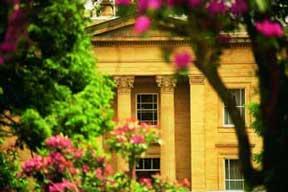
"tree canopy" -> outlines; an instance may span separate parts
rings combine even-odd
[[[1,116],[0,127],[1,136],[18,135],[18,143],[21,147],[24,143],[34,150],[49,136],[60,132],[73,138],[94,138],[111,128],[112,109],[110,107],[111,100],[113,97],[112,89],[113,85],[112,81],[107,77],[102,76],[96,69],[95,60],[89,38],[85,32],[85,28],[87,21],[84,17],[84,10],[82,1],[61,0],[57,1],[48,1],[35,0],[19,2],[21,14],[25,14],[27,24],[26,28],[17,45],[17,51],[10,53],[14,56],[5,60],[4,64],[0,65],[0,112]],[[0,28],[0,36],[2,40],[6,38],[4,27]],[[1,12],[4,16],[9,13],[3,8],[1,3]],[[8,130],[4,126],[8,126],[12,129]],[[13,11],[12,5],[8,5]],[[2,26],[5,22],[1,22]]]

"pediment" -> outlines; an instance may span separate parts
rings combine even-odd
[[[118,39],[123,38],[123,40],[129,38],[139,38],[139,35],[135,34],[133,30],[134,25],[135,23],[135,19],[133,18],[125,19],[121,18],[118,18],[110,20],[103,22],[94,24],[87,27],[87,32],[91,35],[93,39],[96,38],[106,39],[107,38],[116,38]],[[172,33],[169,31],[159,28],[161,29],[155,29],[149,30],[149,32],[145,35],[148,39],[151,38],[160,37],[158,38],[165,37],[171,37]]]

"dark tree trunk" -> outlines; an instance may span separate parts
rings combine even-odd
[[[263,169],[262,171],[265,177],[264,184],[268,192],[288,192],[288,183],[286,178],[288,171],[288,96],[288,80],[286,75],[284,66],[280,63],[278,63],[276,48],[269,45],[265,46],[257,40],[256,31],[249,17],[248,16],[245,20],[247,26],[247,30],[251,40],[253,53],[258,69],[259,84],[260,104],[264,128],[263,135],[264,144],[263,149],[263,159],[262,163]]]

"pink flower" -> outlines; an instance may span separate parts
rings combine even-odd
[[[231,12],[235,15],[240,15],[248,11],[248,7],[247,2],[246,0],[234,0],[236,1],[232,4],[231,8]]]
[[[161,7],[162,3],[162,1],[160,0],[139,0],[138,3],[138,9],[140,13],[145,13],[146,10],[157,10]]]
[[[176,6],[180,6],[185,4],[187,2],[184,0],[167,0],[167,2],[168,6],[172,7]]]
[[[96,177],[101,180],[104,178],[103,175],[104,177],[103,172],[102,168],[97,168],[95,171]]]
[[[116,3],[115,1],[116,5],[121,5],[126,6],[131,4],[131,1],[129,0],[116,0]]]
[[[63,181],[59,183],[52,183],[49,187],[49,192],[66,192],[67,190],[72,191],[76,191],[74,192],[78,191],[77,186],[73,183],[70,182],[66,180]]]
[[[222,0],[212,0],[208,3],[207,8],[208,12],[213,15],[218,14],[224,14],[227,10],[227,8],[224,1]]]
[[[186,178],[185,178],[179,183],[184,187],[190,188],[188,187],[190,187],[190,183],[188,179]]]
[[[73,167],[73,163],[65,158],[66,157],[61,154],[62,153],[56,152],[51,153],[48,157],[51,159],[51,162],[55,168],[59,171],[65,171],[63,170],[68,169],[72,167]]]
[[[0,45],[0,50],[3,52],[14,52],[16,50],[17,46],[16,44],[18,43],[15,42],[5,42]]]
[[[145,142],[145,139],[143,135],[133,135],[131,138],[130,142],[133,144],[141,144]]]
[[[79,149],[74,149],[73,152],[74,157],[77,159],[81,158],[83,155],[83,151]]]
[[[126,141],[128,139],[123,135],[117,135],[116,138],[117,142],[122,143]]]
[[[200,5],[202,0],[188,0],[188,3],[191,8],[194,8]]]
[[[82,171],[85,173],[87,173],[89,170],[90,169],[88,165],[86,164],[85,163],[82,167]]]
[[[97,163],[102,165],[103,164],[105,163],[105,157],[97,157],[96,162],[97,160]]]
[[[140,34],[142,34],[149,30],[150,26],[151,26],[151,22],[150,18],[144,15],[143,16],[139,16],[136,20],[134,27],[134,29],[135,33]]]
[[[178,53],[174,55],[174,62],[176,66],[176,67],[179,71],[180,69],[184,69],[188,68],[189,64],[192,60],[191,55],[189,53],[185,52],[180,52],[182,53]]]
[[[269,20],[265,20],[261,22],[256,22],[256,24],[255,25],[257,30],[263,35],[267,37],[282,37],[284,35],[284,31],[282,25],[281,27],[280,23],[271,21]]]
[[[31,159],[26,161],[22,167],[23,171],[25,172],[23,173],[30,174],[32,172],[36,171],[40,171],[42,168],[44,164],[43,163],[43,158],[40,156],[36,156]]]
[[[57,136],[53,136],[49,138],[45,141],[46,146],[53,148],[59,148],[59,149],[72,147],[72,144],[69,138],[59,135],[55,135]]]
[[[112,173],[113,171],[113,169],[111,165],[110,164],[106,164],[105,169],[105,174],[108,175]]]
[[[141,178],[139,182],[143,185],[147,187],[147,188],[151,188],[152,186],[152,182],[150,178]]]
[[[0,65],[4,63],[4,59],[1,55],[0,58]]]

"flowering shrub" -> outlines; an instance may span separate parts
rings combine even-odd
[[[111,175],[112,168],[107,162],[105,157],[97,155],[94,149],[89,147],[82,149],[75,147],[72,143],[70,139],[61,135],[49,137],[45,142],[45,150],[42,155],[37,155],[23,164],[22,168],[23,175],[28,176],[32,176],[41,187],[41,191],[54,192],[71,191],[76,192],[80,190],[89,191],[92,189],[101,191],[105,184],[105,178]]]
[[[171,190],[174,191],[187,191],[184,185],[176,184],[170,184],[161,180],[156,177],[152,180],[148,179],[143,179],[139,182],[134,179],[131,174],[118,173],[112,176],[112,168],[105,157],[97,154],[94,148],[86,146],[81,149],[74,146],[70,139],[61,135],[57,135],[49,138],[45,141],[45,150],[43,150],[41,155],[37,155],[25,162],[22,167],[22,175],[26,177],[33,177],[41,191],[48,192],[88,192],[92,191],[123,192],[135,191],[142,192],[154,192]],[[143,124],[138,124],[138,122],[131,121],[120,125],[111,133],[112,137],[109,141],[111,149],[127,157],[128,162],[132,164],[131,173],[134,169],[136,157],[144,152],[150,144],[159,142],[156,129]]]
[[[111,137],[108,142],[111,150],[120,153],[129,163],[129,174],[119,172],[113,175],[111,166],[105,157],[97,154],[94,148],[87,146],[81,148],[75,147],[69,138],[62,135],[53,136],[47,139],[44,144],[45,148],[40,154],[33,157],[25,162],[22,167],[22,175],[28,177],[33,177],[38,185],[41,191],[48,192],[88,192],[92,191],[123,192],[151,192],[174,191],[188,191],[187,184],[171,183],[161,180],[158,176],[152,179],[142,179],[138,182],[133,176],[134,167],[136,161],[136,157],[145,152],[150,144],[159,142],[158,133],[156,129],[144,124],[140,124],[135,121],[131,121],[118,125],[111,133]]]
[[[154,143],[159,143],[159,138],[158,131],[156,128],[149,126],[145,124],[140,124],[136,121],[128,121],[118,125],[111,133],[112,137],[108,141],[111,151],[115,151],[122,155],[122,157],[128,161],[129,167],[129,174],[132,179],[133,175],[133,172],[136,160],[136,157],[142,155],[148,148],[148,146]]]
[[[159,138],[158,131],[157,129],[146,124],[140,124],[136,121],[128,121],[118,125],[111,133],[111,137],[108,141],[109,146],[112,151],[119,152],[123,157],[127,159],[129,156],[134,155],[139,156],[147,150],[148,146],[154,143],[159,143]]]

